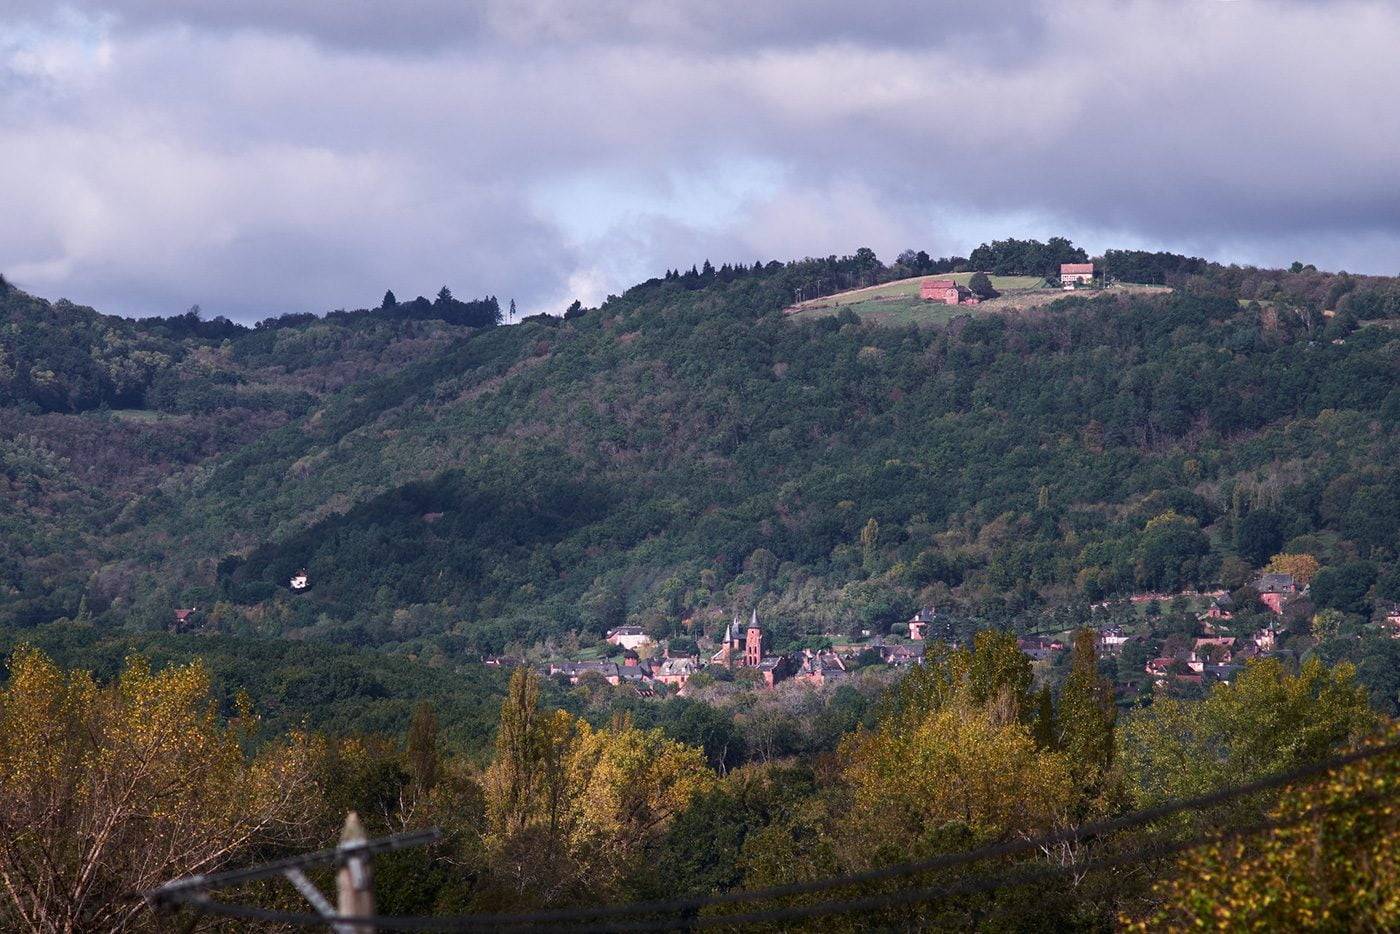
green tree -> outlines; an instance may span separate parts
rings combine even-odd
[[[1329,608],[1360,615],[1369,615],[1371,607],[1368,594],[1377,574],[1376,566],[1368,561],[1350,561],[1335,567],[1324,567],[1315,574],[1310,593],[1315,604],[1320,608]]]
[[[430,792],[437,782],[441,763],[439,744],[439,726],[436,714],[430,703],[421,702],[415,706],[410,722],[406,740],[406,752],[409,770],[418,789],[422,792]]]
[[[1144,806],[1179,797],[1187,797],[1320,760],[1338,748],[1368,734],[1378,722],[1350,663],[1327,669],[1318,659],[1310,659],[1293,675],[1276,659],[1249,662],[1233,684],[1218,684],[1203,701],[1195,702],[1161,698],[1129,719],[1122,731],[1121,756],[1136,799]]]
[[[1169,511],[1149,520],[1134,552],[1136,578],[1139,585],[1171,592],[1181,588],[1199,575],[1199,559],[1209,552],[1209,541],[1201,531],[1197,520]]]
[[[969,289],[975,294],[981,298],[986,299],[994,298],[999,294],[994,288],[988,275],[983,272],[975,272],[969,281]]]
[[[1287,535],[1283,517],[1275,511],[1261,508],[1252,510],[1241,519],[1236,528],[1235,545],[1239,552],[1255,566],[1260,566],[1272,555],[1276,554],[1285,541]]]
[[[1058,745],[1065,753],[1077,784],[1082,788],[1096,787],[1111,765],[1114,753],[1116,712],[1112,682],[1099,673],[1096,635],[1092,629],[1082,628],[1076,631],[1072,650],[1070,671],[1061,690],[1057,721],[1058,731]]]

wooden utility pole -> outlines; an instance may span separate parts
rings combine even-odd
[[[345,858],[337,875],[337,914],[342,917],[372,917],[374,913],[374,902],[372,876],[370,861],[362,852]],[[341,835],[340,848],[364,844],[367,838],[362,824],[356,812],[352,811],[348,815]],[[373,934],[374,929],[371,923],[340,922],[335,925],[336,934]]]

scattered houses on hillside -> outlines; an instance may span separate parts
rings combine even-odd
[[[940,617],[935,607],[921,607],[907,623],[909,638],[914,641],[939,641],[951,644],[955,642],[955,634],[951,619],[946,614]]]
[[[773,653],[755,609],[746,624],[737,613],[723,629],[715,642],[699,638],[696,643],[712,647],[706,655],[670,656],[667,640],[633,643],[641,646],[656,644],[661,657],[642,660],[635,649],[624,649],[621,661],[603,658],[555,660],[541,666],[543,674],[576,685],[595,679],[616,686],[629,685],[645,697],[654,694],[660,685],[683,693],[707,664],[735,672],[750,671],[759,687],[772,688],[787,680],[819,688],[846,680],[861,663],[905,667],[918,663],[923,657],[923,645],[891,641],[877,635],[871,640],[828,648],[806,648],[787,653]],[[624,626],[608,632],[607,643],[622,646],[642,635],[640,627]],[[489,667],[514,667],[520,660],[504,656],[485,660]]]
[[[192,631],[197,628],[200,622],[198,607],[190,607],[188,608],[178,608],[173,611],[172,618],[168,630],[173,633],[184,633]]]
[[[1259,595],[1260,602],[1276,614],[1282,615],[1288,602],[1300,592],[1299,586],[1292,575],[1284,573],[1265,573],[1252,584],[1253,588]]]
[[[836,652],[829,650],[804,649],[798,658],[793,678],[797,681],[818,686],[823,686],[845,680],[849,674],[846,664]]]
[[[1058,639],[1032,636],[1028,637],[1018,637],[1017,643],[1022,652],[1035,661],[1042,661],[1052,659],[1055,653],[1064,651],[1066,647],[1065,643]]]
[[[619,646],[627,650],[636,650],[652,641],[645,633],[640,626],[632,625],[624,625],[609,631],[606,636],[606,641],[611,644]]]
[[[1116,655],[1121,652],[1122,648],[1131,638],[1118,626],[1101,627],[1097,632],[1097,640],[1100,657],[1106,657]]]
[[[1400,604],[1391,604],[1384,610],[1384,625],[1392,638],[1400,638]]]

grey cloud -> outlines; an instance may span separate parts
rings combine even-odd
[[[521,47],[544,46],[657,44],[707,49],[785,47],[834,42],[899,46],[937,46],[966,43],[968,55],[1001,41],[1021,45],[1040,31],[1042,12],[1016,0],[989,0],[976,4],[947,0],[871,0],[857,5],[844,0],[711,0],[705,4],[681,0],[412,0],[388,4],[375,0],[185,0],[74,0],[59,7],[130,29],[179,26],[218,31],[242,30],[304,36],[339,47],[403,51],[439,49],[447,45],[497,43]],[[0,5],[0,18],[41,20],[53,17],[55,5],[39,0],[8,0]]]
[[[1388,90],[1400,85],[1400,10],[1371,2],[1181,5],[1167,0],[1122,4],[1099,0],[1007,7],[819,4],[580,4],[555,1],[410,6],[379,31],[367,4],[179,4],[113,0],[117,24],[72,39],[59,24],[19,52],[0,50],[0,211],[27,223],[0,226],[0,269],[29,287],[122,311],[171,313],[193,302],[246,317],[372,301],[382,290],[492,292],[532,310],[616,290],[671,265],[845,252],[869,244],[887,256],[906,246],[960,253],[986,237],[1067,231],[1094,249],[1130,242],[1277,263],[1300,256],[1360,270],[1400,268],[1400,120]],[[718,215],[702,182],[677,194],[677,179],[721,178],[756,163],[773,167],[772,178]],[[581,179],[631,205],[625,215],[595,219],[565,195]]]

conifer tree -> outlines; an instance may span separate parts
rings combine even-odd
[[[1055,748],[1057,741],[1055,716],[1052,696],[1048,686],[1043,686],[1037,694],[1035,718],[1032,727],[1032,735],[1038,749]]]
[[[1100,674],[1097,667],[1096,634],[1090,628],[1080,628],[1075,634],[1071,659],[1071,670],[1061,691],[1058,720],[1058,743],[1065,752],[1078,780],[1087,784],[1093,784],[1112,763],[1116,715],[1112,683]]]
[[[438,745],[439,725],[435,712],[429,703],[421,702],[414,707],[406,740],[406,751],[409,769],[419,792],[428,792],[436,785],[440,764],[440,753]]]

